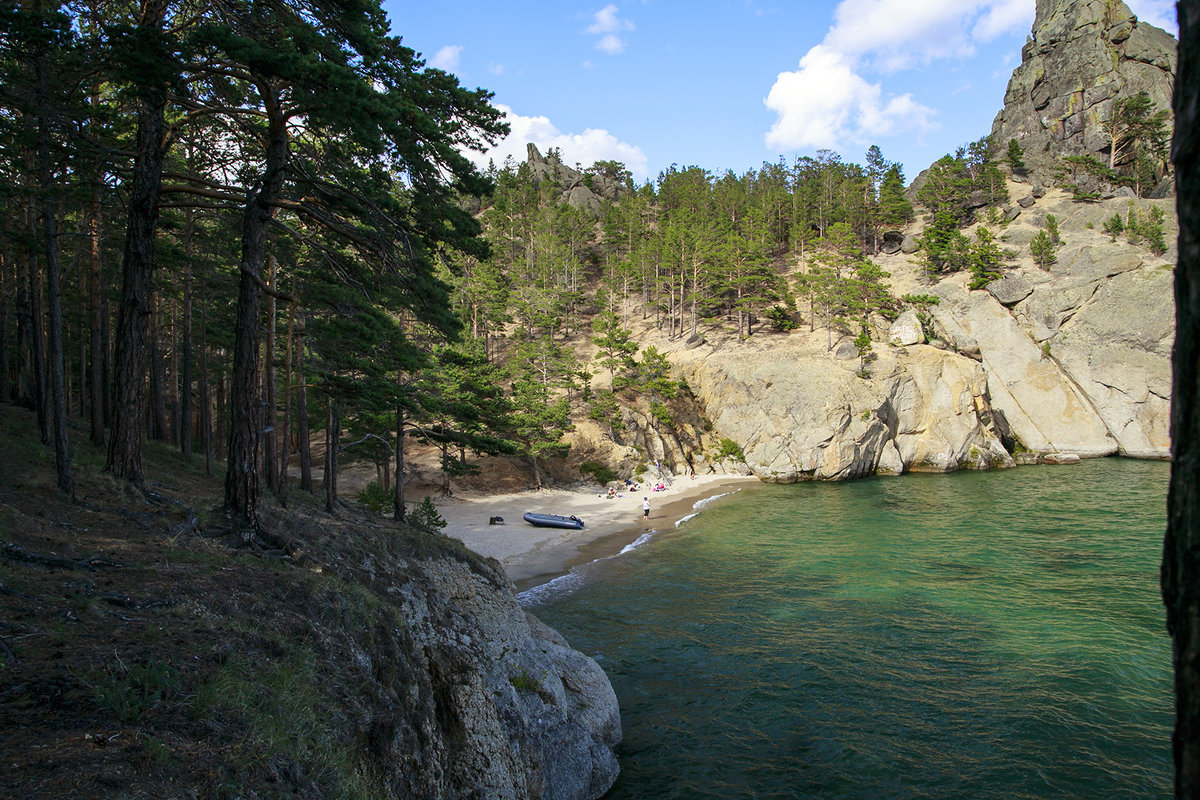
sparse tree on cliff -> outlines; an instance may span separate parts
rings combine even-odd
[[[1153,102],[1146,91],[1134,95],[1114,100],[1111,113],[1105,127],[1110,143],[1109,169],[1114,170],[1129,157],[1147,156],[1161,161],[1165,156],[1167,144],[1166,126],[1170,114],[1164,109],[1155,110]]]

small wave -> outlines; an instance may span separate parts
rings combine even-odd
[[[736,489],[729,492],[724,492],[701,499],[693,504],[693,509],[698,510],[702,509],[719,499],[736,493],[742,490]]]
[[[652,530],[640,536],[633,542],[627,545],[615,555],[617,556],[626,554],[635,550],[641,547],[652,539],[655,532]],[[610,556],[600,560],[604,560],[615,556]]]
[[[567,573],[542,584],[537,585],[517,594],[518,601],[521,605],[529,607],[545,604],[554,601],[572,593],[582,587],[586,581],[586,574],[590,572],[599,564],[623,556],[640,548],[650,541],[658,531],[650,530],[640,536],[634,541],[628,544],[617,553],[601,557],[574,567]]]
[[[685,523],[698,516],[702,510],[717,500],[735,493],[741,489],[736,489],[729,492],[724,492],[701,499],[695,502],[692,507],[694,513],[689,514],[682,517],[674,523],[676,529]]]
[[[559,576],[544,584],[537,585],[517,594],[517,600],[523,606],[533,606],[540,605],[569,594],[581,587],[584,582],[582,576],[573,568],[570,572]]]

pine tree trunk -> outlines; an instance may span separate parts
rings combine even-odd
[[[404,410],[398,407],[396,413],[395,475],[393,499],[393,512],[394,520],[398,522],[404,519],[406,511],[404,500],[404,479],[403,475],[404,463],[404,451],[403,447],[404,435],[404,421],[405,417]]]
[[[235,328],[227,470],[225,481],[225,507],[232,515],[235,528],[242,532],[244,541],[257,534],[258,450],[261,429],[258,328],[261,323],[264,267],[267,255],[268,227],[283,185],[288,155],[286,122],[277,98],[264,89],[262,95],[268,118],[268,134],[263,175],[256,190],[252,190],[247,200],[243,218],[242,251]]]
[[[114,363],[114,396],[109,447],[105,470],[117,476],[140,484],[142,480],[143,406],[143,384],[146,335],[162,172],[166,151],[164,146],[166,93],[164,87],[146,88],[138,99],[138,120],[135,163],[127,201],[128,221],[122,267],[122,285],[118,311]],[[139,27],[156,31],[161,29],[166,14],[167,0],[154,0],[143,4],[143,15]]]
[[[536,456],[531,456],[531,460],[534,478],[535,489],[539,491],[542,489],[542,484],[541,475],[537,458]]]
[[[7,402],[12,399],[9,375],[9,311],[10,307],[8,290],[7,271],[8,262],[0,253],[0,402]]]
[[[32,410],[36,407],[32,336],[33,319],[30,306],[28,276],[29,259],[22,259],[20,263],[16,293],[16,353],[17,357],[16,370],[16,380],[13,392],[14,401],[21,405]]]
[[[1172,638],[1175,700],[1173,751],[1175,770],[1175,798],[1200,798],[1200,564],[1197,560],[1200,545],[1200,338],[1200,124],[1200,11],[1195,3],[1179,3],[1177,8],[1180,31],[1179,59],[1174,98],[1175,123],[1173,147],[1179,216],[1178,262],[1173,276],[1177,318],[1174,348],[1171,420],[1172,460],[1161,578],[1168,630]]]
[[[340,432],[338,428],[340,421],[335,401],[331,395],[327,400],[326,449],[324,467],[324,486],[326,498],[325,510],[333,514],[337,497],[338,448],[340,440]]]
[[[191,459],[193,448],[193,420],[192,397],[193,371],[193,280],[192,251],[194,227],[194,213],[192,209],[187,209],[184,236],[185,260],[187,264],[184,279],[184,294],[183,325],[181,349],[181,382],[179,424],[179,442],[181,454],[186,461]]]
[[[209,376],[209,364],[207,342],[207,309],[203,289],[201,293],[200,350],[198,387],[200,414],[201,445],[204,453],[206,476],[212,476],[213,438],[213,418]]]
[[[51,425],[49,395],[47,384],[45,343],[41,303],[41,272],[36,257],[29,260],[29,283],[30,351],[33,385],[33,401],[38,420],[41,443],[49,445],[51,441]],[[31,215],[31,239],[36,242],[39,237]]]
[[[303,332],[296,347],[297,359],[297,421],[298,449],[300,460],[300,489],[310,494],[314,494],[310,432],[307,403],[307,388],[306,377],[303,370],[303,358],[305,346]]]
[[[93,445],[103,446],[105,442],[105,413],[106,395],[104,378],[107,371],[107,355],[104,344],[104,316],[102,230],[103,225],[102,182],[98,163],[90,197],[87,226],[87,236],[89,248],[88,290],[89,298],[89,378],[87,390],[89,397],[89,439]]]
[[[268,293],[266,299],[266,318],[263,363],[263,388],[264,406],[262,454],[263,460],[263,470],[268,488],[274,494],[279,495],[279,471],[277,461],[277,424],[275,370],[276,301],[273,294]],[[276,289],[277,264],[274,254],[269,254],[267,258],[267,285],[272,289]]]
[[[57,225],[57,209],[54,200],[54,177],[50,154],[50,128],[45,57],[44,51],[35,57],[35,70],[37,82],[36,99],[38,119],[38,169],[41,188],[41,211],[44,254],[46,261],[46,286],[48,310],[48,375],[50,386],[50,414],[56,465],[56,480],[59,490],[73,497],[73,480],[69,451],[67,392],[65,383],[62,300]]]
[[[279,472],[277,482],[277,496],[282,503],[288,490],[288,471],[290,456],[291,422],[292,372],[293,346],[295,331],[296,305],[294,301],[289,304],[289,313],[284,363],[285,370],[283,385],[283,408],[280,416],[281,424]],[[293,276],[291,291],[295,298],[295,281]]]
[[[162,328],[159,296],[152,289],[149,301],[148,361],[150,381],[150,396],[148,424],[148,439],[162,441],[168,438],[166,415],[165,362],[162,343]]]
[[[100,300],[101,326],[101,340],[100,344],[102,373],[100,377],[101,383],[101,393],[103,404],[103,424],[106,429],[110,428],[113,415],[115,396],[113,389],[111,318],[110,308],[107,298],[102,291]]]

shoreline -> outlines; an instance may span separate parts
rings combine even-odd
[[[608,499],[602,489],[556,489],[454,498],[438,503],[438,512],[448,523],[443,532],[482,556],[496,559],[519,592],[550,581],[580,564],[616,554],[647,532],[666,529],[688,514],[698,500],[759,480],[752,476],[710,474],[694,478],[678,477],[664,491],[652,492],[645,488],[620,492],[616,498]],[[577,516],[584,520],[585,528],[576,530],[533,527],[521,518],[526,511]],[[648,521],[642,517],[642,497],[649,497],[652,509]],[[489,524],[490,517],[503,517],[503,524]]]

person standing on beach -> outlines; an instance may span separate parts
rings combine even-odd
[[[650,511],[650,503],[648,497],[644,497],[644,500],[642,505],[643,515],[644,518],[648,518]]]

